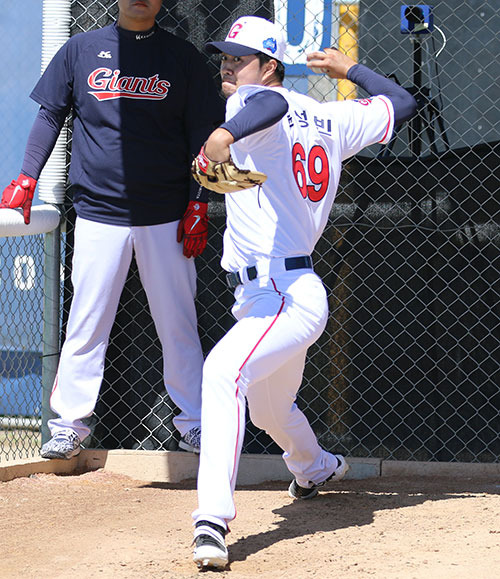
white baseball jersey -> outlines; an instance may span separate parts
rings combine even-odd
[[[245,105],[245,99],[260,90],[276,90],[289,102],[289,111],[277,124],[242,139],[231,145],[231,154],[236,165],[242,168],[255,169],[267,174],[267,181],[260,187],[226,195],[227,227],[225,234],[222,267],[229,271],[236,271],[245,266],[254,264],[261,258],[310,255],[326,225],[339,181],[342,162],[365,147],[376,142],[387,143],[392,135],[394,114],[391,101],[383,96],[353,101],[319,103],[311,98],[281,87],[273,88],[245,84],[227,101],[226,120],[232,119]]]
[[[225,527],[237,515],[233,497],[245,430],[246,408],[254,425],[264,430],[280,446],[287,467],[299,485],[307,488],[325,481],[337,469],[337,458],[331,453],[321,448],[307,419],[294,400],[301,383],[308,348],[319,338],[328,321],[328,296],[320,278],[308,267],[286,269],[285,259],[310,255],[327,222],[339,180],[342,161],[373,142],[388,142],[393,130],[393,106],[387,98],[379,96],[364,100],[321,104],[309,98],[283,88],[275,88],[289,103],[288,113],[277,123],[240,140],[231,146],[232,157],[238,166],[265,172],[268,180],[262,186],[226,195],[227,227],[225,234],[222,264],[225,269],[240,273],[242,281],[235,290],[235,302],[232,311],[238,321],[209,353],[203,368],[202,397],[202,439],[198,478],[198,508],[193,514],[194,522],[208,521]],[[227,102],[228,121],[244,106],[246,97],[267,87],[246,85],[240,88]],[[258,276],[245,280],[244,267],[255,265]]]

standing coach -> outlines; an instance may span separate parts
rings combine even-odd
[[[73,122],[72,158],[69,174],[76,216],[72,279],[74,290],[67,328],[50,405],[58,417],[48,422],[52,437],[42,448],[41,457],[69,459],[80,452],[80,442],[91,433],[83,419],[93,413],[102,382],[107,345],[133,254],[163,350],[164,382],[169,395],[180,411],[173,421],[181,436],[180,448],[199,453],[202,356],[195,309],[196,275],[194,259],[205,249],[207,238],[207,192],[190,179],[190,162],[223,115],[223,108],[208,68],[194,46],[159,27],[155,20],[163,0],[118,0],[119,14],[116,24],[73,36],[56,54],[30,95],[41,106],[28,139],[21,175],[4,190],[0,207],[23,209],[25,222],[29,223],[31,202],[37,181],[69,112]]]

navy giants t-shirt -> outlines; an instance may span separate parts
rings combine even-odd
[[[72,153],[69,179],[73,187],[73,201],[77,215],[86,219],[116,225],[152,225],[174,221],[182,217],[186,207],[190,188],[199,188],[190,176],[190,163],[210,133],[224,117],[224,105],[219,97],[207,66],[194,46],[157,26],[146,32],[126,31],[115,24],[98,30],[75,35],[57,52],[31,94],[31,98],[51,111],[58,113],[73,113]]]

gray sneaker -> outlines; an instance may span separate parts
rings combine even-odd
[[[198,454],[200,453],[201,439],[201,427],[195,427],[190,430],[183,436],[179,442],[179,449]]]
[[[311,499],[317,495],[319,488],[332,479],[334,482],[342,480],[349,469],[349,466],[342,455],[334,455],[337,460],[337,466],[333,473],[326,479],[320,483],[314,484],[310,487],[301,487],[294,478],[289,487],[289,496],[296,499],[303,500]]]
[[[43,458],[52,459],[64,459],[68,460],[79,454],[81,449],[80,446],[81,442],[79,436],[71,429],[63,429],[65,430],[58,431],[48,442],[43,445],[40,453]]]

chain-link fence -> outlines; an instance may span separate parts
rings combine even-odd
[[[40,444],[40,422],[42,398],[41,381],[42,357],[43,267],[44,241],[42,234],[28,237],[0,237],[0,291],[2,298],[2,315],[0,361],[0,458],[4,456],[11,459],[17,459],[37,454]]]
[[[500,299],[500,238],[498,74],[500,16],[493,0],[471,2],[449,0],[416,7],[387,0],[355,1],[186,0],[165,3],[159,18],[161,25],[202,49],[205,41],[223,39],[232,21],[246,13],[274,19],[284,27],[291,47],[285,85],[324,101],[365,96],[347,81],[335,82],[306,71],[304,53],[333,44],[382,74],[390,76],[413,92],[420,107],[416,119],[398,128],[390,145],[370,147],[346,163],[329,224],[314,253],[315,268],[329,291],[330,319],[322,338],[310,350],[299,400],[324,448],[352,456],[412,460],[493,462],[500,457]],[[178,441],[172,421],[175,410],[163,388],[161,350],[134,263],[127,281],[109,345],[103,386],[96,410],[89,422],[93,432],[86,446],[112,448],[175,449]],[[197,263],[199,276],[197,304],[202,345],[206,354],[233,323],[229,310],[233,302],[219,264],[225,216],[223,201],[214,197],[210,203],[210,244]],[[118,14],[116,1],[72,0],[72,34],[112,23]],[[244,452],[279,453],[280,449],[263,433],[248,423]],[[73,219],[68,211],[62,340],[71,294],[70,273]],[[218,64],[210,59],[215,76]]]
[[[23,237],[3,237],[0,230],[0,461],[4,458],[18,459],[38,454],[40,439],[41,375],[43,280],[43,262],[44,240],[42,235]],[[9,182],[19,174],[26,140],[37,109],[36,104],[29,99],[29,92],[39,76],[40,66],[40,55],[34,47],[39,46],[41,35],[41,9],[27,15],[22,13],[33,8],[35,0],[27,0],[17,12],[12,10],[12,2],[0,0],[0,41],[2,57],[2,66],[0,70],[0,176],[0,193]],[[24,42],[19,42],[21,29]]]

